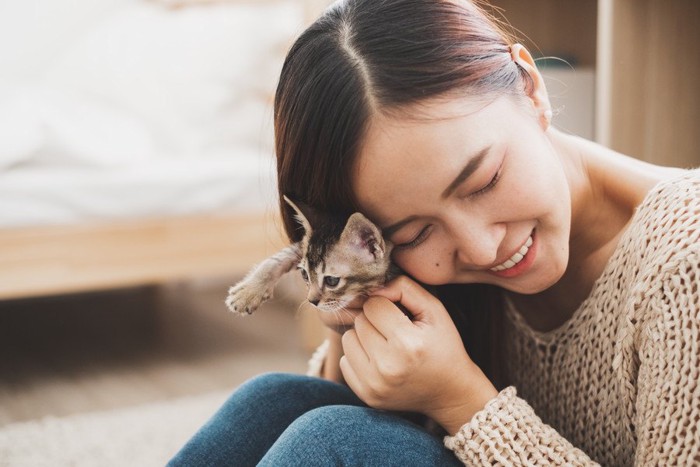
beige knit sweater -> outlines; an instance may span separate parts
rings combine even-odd
[[[563,326],[545,333],[533,331],[508,301],[504,332],[506,377],[510,384],[454,436],[445,438],[445,443],[466,465],[641,465],[645,466],[700,465],[700,171],[695,169],[673,180],[660,183],[650,191],[639,207],[602,274],[595,283],[589,296]]]

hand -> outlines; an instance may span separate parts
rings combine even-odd
[[[354,327],[343,335],[342,342],[345,355],[340,359],[340,368],[347,383],[362,400],[373,408],[420,412],[430,417],[453,434],[490,400],[497,395],[496,389],[467,354],[458,332],[445,308],[438,300],[411,279],[401,276],[373,294],[364,304],[364,313],[356,317]],[[414,316],[412,321],[392,302],[399,302]]]

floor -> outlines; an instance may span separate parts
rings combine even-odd
[[[301,301],[292,284],[278,288],[275,298],[251,317],[236,317],[227,312],[223,303],[228,283],[221,281],[202,281],[78,295],[0,302],[0,426],[19,421],[132,406],[218,390],[232,389],[251,376],[266,371],[304,372],[309,352],[301,346],[300,316],[305,310],[298,305]]]

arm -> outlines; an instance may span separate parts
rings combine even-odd
[[[341,373],[339,364],[340,360],[343,355],[343,351],[341,341],[342,336],[336,332],[331,330],[327,330],[328,335],[327,340],[329,343],[328,353],[326,357],[322,371],[321,377],[328,380],[344,384],[344,380]]]
[[[329,329],[326,332],[327,337],[323,342],[315,351],[308,363],[306,375],[325,379],[339,383],[344,385],[344,380],[340,371],[339,362],[343,354],[341,339],[341,335]]]
[[[517,396],[515,387],[509,387],[500,392],[498,396],[487,403],[485,408],[477,413],[453,436],[445,437],[445,445],[466,465],[494,465],[589,466],[598,465],[579,449],[575,447],[553,428],[542,421],[534,412],[527,402]]]
[[[635,453],[635,465],[698,465],[700,461],[700,362],[700,251],[696,251],[684,259],[672,273],[668,274],[650,300],[648,311],[649,318],[639,339],[639,371],[637,379],[638,396],[634,407],[636,412],[635,423],[638,440]]]
[[[627,328],[622,330],[617,343],[617,371],[628,380],[630,399],[627,409],[637,442],[634,448],[634,465],[700,465],[700,371],[700,251],[692,251],[679,261],[667,261],[652,287],[639,288],[651,296],[639,302],[644,306],[634,310],[636,315],[624,318]],[[525,401],[517,397],[513,387],[504,390],[454,436],[445,438],[445,443],[466,464],[484,464],[498,460],[516,459],[523,453],[527,453],[528,463],[548,465],[570,464],[585,465],[593,463],[585,454],[571,445],[552,428],[543,423]],[[695,245],[700,245],[696,233]]]

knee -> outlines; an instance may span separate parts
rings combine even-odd
[[[319,406],[324,406],[337,404],[362,405],[362,403],[347,386],[318,378],[303,375],[280,373],[266,373],[252,379],[242,385],[236,392],[243,397],[262,398],[266,400],[283,400],[296,401],[308,405],[309,410]]]
[[[292,392],[297,388],[302,386],[304,381],[308,377],[293,374],[281,373],[265,373],[252,378],[239,387],[236,392],[242,394],[251,394],[257,397],[262,396],[273,396],[278,397],[286,392]]]
[[[359,421],[363,416],[363,411],[368,409],[360,407],[337,405],[331,405],[313,409],[296,418],[287,428],[277,440],[259,464],[264,467],[288,464],[293,458],[297,465],[347,465],[345,461],[350,453],[346,452],[349,445],[357,444],[348,439],[353,437],[352,429],[348,428]],[[308,448],[313,444],[313,449]]]
[[[348,433],[353,433],[355,428],[366,427],[369,420],[372,416],[373,409],[365,407],[346,405],[331,405],[317,408],[307,412],[295,420],[290,427],[290,432],[296,435],[300,435],[304,438],[309,439],[309,437],[323,436],[327,441],[331,441],[334,433],[338,433],[342,439],[347,439]]]
[[[254,377],[245,382],[240,389],[247,388],[258,390],[264,390],[268,388],[278,388],[290,384],[294,384],[295,381],[299,379],[299,375],[284,373],[278,373],[273,372],[269,373],[265,373]]]

